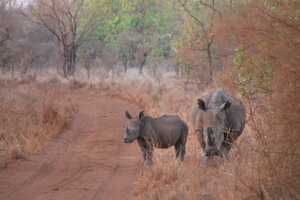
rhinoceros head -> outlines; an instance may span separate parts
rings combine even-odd
[[[228,100],[220,106],[208,107],[202,99],[198,99],[198,106],[203,112],[202,118],[203,122],[203,139],[205,144],[204,147],[204,152],[205,156],[222,155],[221,149],[225,138],[224,134],[226,130],[226,110],[230,108],[231,104]]]
[[[124,135],[124,142],[127,143],[131,143],[140,136],[140,132],[142,123],[141,121],[144,116],[144,111],[142,111],[140,112],[138,117],[134,118],[132,117],[128,111],[126,111],[125,114],[126,118],[128,119]]]

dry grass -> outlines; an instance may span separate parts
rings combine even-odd
[[[294,185],[299,183],[299,173],[295,170],[300,168],[296,166],[299,161],[299,154],[294,154],[293,158],[287,154],[288,146],[292,144],[291,140],[286,139],[285,133],[280,131],[278,126],[269,126],[274,124],[269,121],[270,117],[266,112],[266,107],[258,107],[261,105],[267,105],[269,100],[261,98],[260,101],[250,102],[246,99],[243,99],[248,111],[248,122],[244,133],[235,144],[231,152],[229,162],[216,158],[208,167],[201,164],[201,150],[196,138],[192,131],[191,118],[191,114],[197,98],[207,93],[218,86],[212,86],[200,92],[195,85],[187,85],[183,82],[179,80],[167,80],[157,83],[152,81],[142,80],[127,81],[123,80],[110,84],[102,84],[100,88],[107,91],[107,94],[138,104],[146,109],[147,114],[157,116],[166,113],[174,113],[178,114],[189,123],[190,133],[187,146],[187,158],[184,163],[180,163],[174,160],[174,149],[164,150],[156,150],[155,155],[155,164],[149,169],[143,169],[136,184],[136,193],[137,199],[151,199],[155,200],[168,199],[219,199],[217,200],[240,199],[296,199],[300,197],[299,185]],[[232,94],[241,98],[236,90],[230,89]],[[289,134],[295,139],[294,132]],[[253,112],[254,106],[255,103],[255,112]],[[292,151],[296,151],[294,147]],[[270,132],[270,127],[273,128]]]
[[[184,81],[172,78],[164,78],[160,80],[156,80],[145,78],[132,78],[125,76],[118,79],[107,79],[95,84],[91,84],[90,87],[95,87],[111,96],[135,103],[144,108],[147,114],[157,116],[166,113],[175,113],[180,115],[188,124],[190,128],[190,134],[188,140],[186,161],[182,163],[178,162],[174,159],[174,149],[162,150],[156,149],[154,164],[151,168],[141,169],[139,178],[136,183],[136,199],[149,199],[160,200],[169,199],[208,200],[212,199],[223,200],[282,199],[287,200],[300,199],[299,168],[300,164],[299,139],[297,132],[299,128],[299,115],[292,110],[297,108],[298,103],[296,91],[290,91],[281,84],[273,88],[275,92],[271,97],[261,97],[254,101],[243,98],[248,112],[246,130],[242,136],[238,139],[230,153],[230,160],[215,159],[208,167],[201,164],[201,156],[202,152],[195,136],[192,131],[191,116],[197,98],[220,86],[227,88],[233,94],[239,98],[242,98],[234,87],[234,83],[228,80],[228,74],[224,74],[228,81],[220,79],[220,83],[200,91],[196,85],[188,84]],[[24,152],[25,147],[24,136],[35,133],[38,137],[30,136],[28,142],[30,149],[39,149],[45,141],[64,126],[59,116],[67,116],[61,113],[69,113],[61,110],[64,106],[64,101],[56,101],[67,91],[59,88],[60,79],[51,79],[40,88],[21,85],[10,86],[12,92],[8,92],[10,87],[4,86],[6,93],[1,94],[2,99],[8,98],[10,93],[18,96],[13,98],[23,103],[12,103],[16,101],[8,101],[11,105],[5,107],[17,109],[17,105],[24,105],[20,109],[33,114],[24,114],[19,118],[14,114],[12,124],[20,119],[24,120],[24,124],[31,122],[33,117],[38,123],[30,129],[21,132],[22,128],[14,129],[10,144],[15,149],[19,148]],[[76,80],[66,87],[71,90],[87,86],[84,81]],[[46,131],[54,127],[59,127],[52,132]],[[26,104],[35,105],[31,108]],[[44,94],[39,90],[43,88]],[[284,105],[283,102],[290,102]],[[10,125],[6,127],[14,127]]]
[[[66,91],[58,88],[58,86],[50,85],[41,85],[31,82],[1,81],[0,84],[0,128],[0,162],[2,167],[5,167],[8,161],[14,159],[26,159],[27,155],[34,153],[40,150],[50,138],[54,137],[67,127],[69,124],[75,111],[74,105],[67,103]]]

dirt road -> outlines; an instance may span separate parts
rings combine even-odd
[[[79,109],[71,127],[48,144],[43,151],[25,161],[15,161],[9,164],[7,169],[0,171],[0,200],[106,200],[133,199],[133,184],[137,176],[137,171],[141,167],[139,151],[136,144],[127,145],[122,143],[122,137],[124,122],[124,110],[137,111],[137,107],[122,101],[91,92],[82,93],[78,91],[73,98]]]

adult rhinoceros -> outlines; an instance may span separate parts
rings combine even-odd
[[[140,148],[143,154],[144,164],[147,165],[152,164],[152,159],[154,147],[159,148],[168,148],[175,145],[176,158],[180,158],[181,161],[183,161],[185,153],[185,149],[187,138],[188,132],[188,128],[185,122],[175,115],[164,115],[158,118],[154,118],[149,116],[145,116],[143,111],[139,113],[139,117],[133,118],[126,110],[125,114],[127,119],[127,124],[126,129],[124,135],[124,143],[131,143],[136,140],[137,140]]]
[[[230,150],[234,141],[241,135],[245,126],[245,108],[242,102],[233,97],[229,95],[223,90],[218,90],[213,92],[207,96],[203,99],[198,99],[198,107],[193,114],[193,120],[194,130],[197,134],[200,143],[204,152],[204,158],[206,161],[209,157],[217,155],[218,156],[226,157]]]

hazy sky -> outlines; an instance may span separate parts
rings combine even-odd
[[[16,0],[19,2],[26,2],[24,3],[29,2],[32,0]]]
[[[19,3],[21,3],[26,4],[32,1],[33,0],[15,0]]]

